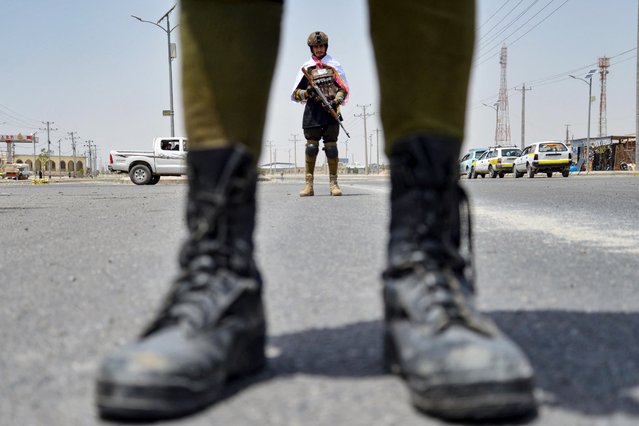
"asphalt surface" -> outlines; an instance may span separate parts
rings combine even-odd
[[[0,425],[99,425],[93,405],[93,378],[103,354],[133,339],[151,317],[177,270],[175,261],[184,233],[183,206],[187,186],[168,182],[142,187],[105,181],[34,184],[0,183],[0,207],[3,250],[0,256],[0,343]],[[480,307],[525,349],[535,369],[540,414],[518,424],[543,425],[633,425],[639,423],[639,233],[637,223],[639,177],[629,176],[572,176],[568,179],[552,177],[463,180],[474,206],[475,255]],[[384,178],[342,177],[343,198],[329,197],[326,176],[316,176],[316,197],[300,199],[301,178],[289,178],[259,183],[259,212],[256,238],[258,262],[265,278],[269,336],[269,369],[251,379],[233,383],[218,405],[184,419],[164,423],[187,425],[439,425],[443,423],[412,410],[402,381],[382,370],[380,276],[383,267],[388,209],[388,181]]]

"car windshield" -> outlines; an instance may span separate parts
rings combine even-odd
[[[518,149],[506,149],[502,150],[502,156],[507,157],[515,156],[519,156],[521,151]]]
[[[541,143],[539,147],[539,152],[563,152],[567,151],[567,147],[563,144],[559,143]]]

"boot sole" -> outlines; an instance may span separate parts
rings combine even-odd
[[[385,368],[387,372],[398,375],[404,379],[409,389],[412,403],[420,411],[447,420],[457,421],[468,420],[499,420],[534,416],[537,410],[537,406],[534,396],[534,386],[531,378],[525,378],[502,382],[459,383],[444,385],[428,385],[428,378],[414,378],[404,372],[398,359],[398,352],[390,337],[387,333],[385,337],[384,358]]]
[[[265,336],[251,342],[233,350],[228,359],[234,364],[223,370],[230,372],[226,375],[222,372],[219,377],[207,378],[200,380],[184,380],[179,384],[174,380],[165,384],[121,384],[98,380],[96,392],[96,403],[99,415],[102,419],[143,421],[169,419],[186,416],[213,404],[220,399],[226,384],[230,381],[244,377],[258,372],[266,366],[266,360],[264,352],[265,344]]]

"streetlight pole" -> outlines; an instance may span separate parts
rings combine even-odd
[[[38,132],[36,131],[31,134],[32,138],[33,146],[33,163],[32,168],[33,178],[35,181],[36,165],[36,135]]]
[[[144,20],[134,15],[130,15],[139,21],[151,24],[156,26],[162,30],[167,34],[167,47],[169,71],[169,79],[170,111],[169,111],[171,130],[171,137],[175,137],[174,112],[173,81],[172,74],[172,61],[176,58],[175,47],[171,42],[171,32],[180,25],[179,24],[174,26],[172,29],[170,26],[170,13],[175,9],[176,5],[175,5],[170,9],[156,22]],[[161,27],[160,22],[165,19],[166,21],[166,28]]]
[[[591,119],[592,92],[592,76],[596,73],[595,69],[589,71],[585,78],[581,78],[569,75],[571,78],[585,82],[589,86],[588,107],[587,133],[587,137],[586,146],[584,152],[585,159],[586,165],[586,173],[589,173],[590,169],[589,164],[590,135]]]
[[[483,103],[484,106],[494,109],[496,112],[495,131],[495,145],[498,145],[498,130],[499,110],[499,103],[495,102],[492,106],[487,104]]]

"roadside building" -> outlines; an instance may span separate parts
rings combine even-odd
[[[86,171],[85,169],[86,159],[82,156],[51,156],[47,164],[43,164],[40,159],[36,156],[34,168],[33,155],[13,155],[13,162],[17,164],[28,164],[30,168],[36,175],[40,170],[44,174],[48,173],[49,169],[51,172],[51,176],[70,176],[81,177],[85,176]]]
[[[633,135],[597,137],[590,137],[589,168],[590,171],[621,170],[635,169],[635,162],[636,138],[634,134]],[[587,142],[586,138],[574,139],[570,142],[573,154],[573,161],[580,169],[585,162],[584,149]]]

